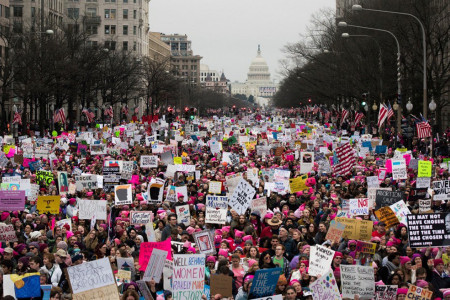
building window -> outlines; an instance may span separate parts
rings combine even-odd
[[[116,34],[116,26],[114,25],[105,25],[105,34],[109,34],[113,35]]]
[[[134,10],[133,13],[133,18],[136,19],[137,17],[137,10]]]
[[[22,22],[14,22],[13,25],[13,32],[16,33],[22,33],[23,31],[23,26]]]
[[[106,41],[104,45],[106,46],[104,47],[110,50],[115,50],[116,46],[116,42],[114,41]]]
[[[133,43],[133,51],[136,51],[137,47],[137,43],[135,40]]]
[[[34,18],[36,17],[36,8],[35,7],[31,7],[31,17]]]
[[[68,17],[72,19],[78,19],[79,17],[79,8],[68,8]]]
[[[128,51],[128,41],[123,41],[123,46],[122,47],[123,51]]]
[[[92,35],[94,34],[98,34],[98,27],[96,26],[87,26],[86,31],[87,33]]]
[[[123,25],[123,35],[128,35],[128,25]]]
[[[13,16],[16,17],[22,17],[23,15],[23,7],[19,6],[14,6],[13,9]]]
[[[10,16],[10,8],[9,7],[5,7],[5,18],[9,18]]]
[[[128,19],[128,9],[123,9],[123,19]]]
[[[116,17],[116,9],[105,9],[105,19],[115,19]]]
[[[137,31],[137,26],[133,26],[133,35],[136,35]]]

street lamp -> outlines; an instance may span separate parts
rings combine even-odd
[[[344,38],[358,37],[362,37],[369,38],[375,42],[378,48],[379,52],[379,62],[380,82],[380,102],[384,101],[383,100],[383,81],[382,76],[383,72],[382,63],[382,52],[381,47],[377,40],[373,37],[369,35],[351,35],[348,33],[342,33],[341,37]]]
[[[384,32],[390,34],[395,40],[397,47],[397,72],[398,70],[397,77],[398,99],[400,102],[401,96],[401,82],[400,63],[400,59],[401,55],[400,46],[398,39],[395,35],[395,34],[390,31],[382,29],[370,27],[359,26],[355,25],[351,25],[345,22],[342,21],[338,23],[338,27],[350,27],[363,29],[377,31]],[[397,129],[400,130],[401,126],[401,106],[399,106],[399,110],[397,112]]]
[[[377,111],[378,108],[376,103],[374,103],[372,107],[373,112],[374,111]]]
[[[406,108],[408,111],[409,114],[411,112],[413,108],[413,103],[412,105],[411,101],[409,97],[408,102],[406,105]],[[431,103],[430,104],[431,106]]]
[[[433,132],[434,118],[430,121],[432,122],[431,127],[431,139],[430,144],[431,148],[430,153],[430,157],[433,157],[433,141],[434,143],[433,136]],[[430,103],[429,104],[429,108],[431,112],[431,114],[433,114],[437,107],[436,102],[435,103],[433,96],[432,99]]]
[[[423,24],[420,20],[419,18],[412,14],[403,12],[398,12],[381,10],[364,8],[360,5],[356,4],[352,6],[352,10],[355,11],[368,11],[385,13],[408,16],[414,18],[420,25],[422,33],[422,37],[423,59],[423,115],[426,119],[427,115],[427,75],[426,68],[427,64],[426,57],[426,41],[425,28]]]

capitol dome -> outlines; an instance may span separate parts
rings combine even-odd
[[[266,61],[261,55],[260,45],[258,45],[258,48],[257,55],[252,61],[250,65],[248,74],[247,75],[247,81],[252,82],[270,82],[270,75],[269,68]]]

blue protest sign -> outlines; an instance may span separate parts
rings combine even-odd
[[[377,145],[375,149],[375,153],[380,154],[385,154],[387,151],[387,146],[385,145]]]
[[[370,141],[366,141],[362,142],[362,147],[368,147],[371,152],[372,150],[372,145]]]
[[[270,296],[274,294],[275,290],[279,277],[281,273],[281,268],[273,268],[269,269],[264,269],[256,271],[252,284],[250,291],[250,295],[253,297],[261,297]]]

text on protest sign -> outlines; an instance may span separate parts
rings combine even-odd
[[[233,193],[230,199],[229,205],[239,214],[244,214],[246,210],[249,206],[251,201],[255,195],[256,191],[248,182],[243,179],[241,179],[238,184]]]
[[[75,294],[102,287],[107,286],[113,284],[115,285],[115,279],[110,265],[109,258],[100,259],[74,266],[68,267],[67,270],[73,294]]]
[[[416,180],[416,188],[429,188],[430,186],[431,178],[429,177],[418,177]]]
[[[149,281],[153,280],[157,283],[159,283],[161,278],[167,255],[167,251],[158,249],[153,249],[151,257],[144,274],[143,279],[145,281]]]
[[[220,194],[221,192],[222,186],[222,182],[218,181],[210,181],[209,184],[209,188],[208,192],[212,194]]]
[[[281,273],[281,268],[272,268],[270,269],[261,269],[256,271],[250,291],[250,294],[256,297],[264,297],[269,296],[274,294],[275,290],[279,277]]]
[[[335,251],[320,245],[316,245],[311,247],[311,251],[309,263],[309,269],[308,273],[312,276],[323,275],[330,267]]]
[[[361,241],[357,241],[357,243],[355,251],[358,252],[368,254],[375,254],[376,248],[376,244],[374,243],[367,242]]]
[[[149,262],[153,249],[158,249],[167,251],[167,260],[172,260],[171,242],[170,238],[162,242],[145,242],[141,243],[139,254],[139,259],[140,271],[145,271],[146,268]]]
[[[352,215],[368,215],[369,213],[369,207],[368,198],[358,198],[356,199],[350,199],[350,206],[349,210]]]
[[[149,211],[130,211],[130,225],[138,225],[142,224],[146,225],[151,222],[153,222],[153,212]]]
[[[97,175],[81,175],[79,176],[75,176],[75,181],[77,191],[81,191],[84,189],[97,189],[98,187]]]
[[[345,224],[342,224],[333,220],[332,220],[330,224],[330,226],[327,232],[326,238],[324,239],[332,241],[332,243],[339,243],[339,242],[342,237],[345,230]]]
[[[432,184],[432,189],[435,191],[434,200],[449,200],[450,198],[450,180],[442,180],[440,181],[434,181]]]
[[[17,237],[15,233],[15,231],[13,225],[10,224],[0,223],[0,242],[12,242],[17,241]]]
[[[60,202],[60,196],[38,196],[37,203],[37,210],[41,213],[59,214]]]
[[[431,177],[432,169],[432,162],[430,161],[426,161],[420,160],[418,163],[418,177]]]
[[[377,190],[376,193],[376,199],[375,197],[376,203],[376,209],[383,207],[389,206],[399,201],[403,200],[403,192],[401,191],[395,191]]]
[[[212,232],[212,231],[207,230],[203,230],[203,231],[196,232],[193,234],[195,242],[199,249],[200,253],[207,255],[214,255],[216,252],[214,241],[214,236]]]
[[[258,212],[260,217],[264,217],[267,211],[267,199],[264,195],[264,197],[256,198],[252,200],[251,205],[251,212]]]
[[[115,186],[115,204],[118,205],[125,205],[132,204],[132,195],[131,184],[126,184],[128,185],[119,185]]]
[[[6,211],[23,211],[25,206],[25,191],[21,190],[8,190],[6,191],[0,191],[0,206],[1,210]]]
[[[79,215],[79,219],[85,219],[90,220],[95,217],[95,219],[100,220],[106,220],[107,218],[107,211],[106,207],[107,205],[107,201],[101,200],[79,200],[78,203]]]
[[[332,300],[341,299],[340,292],[336,280],[332,271],[328,269],[328,271],[310,285],[310,288],[313,294],[313,299],[328,300]]]
[[[374,272],[373,267],[369,266],[349,265],[341,265],[341,278],[342,290],[343,298],[349,298],[353,299],[355,295],[359,295],[360,299],[373,299],[375,291],[374,278]]]
[[[397,298],[397,294],[398,286],[396,285],[376,285],[375,288],[375,300],[396,300]]]
[[[215,196],[207,195],[206,200],[206,205],[205,222],[213,224],[226,224],[226,219],[228,207],[228,198],[225,196]]]
[[[433,295],[433,292],[427,289],[423,289],[423,288],[415,286],[416,285],[410,285],[406,296],[406,299],[428,300],[431,300]]]
[[[185,254],[183,255],[174,255],[173,266],[172,288],[174,300],[195,299],[201,299],[204,292],[205,270],[205,254],[191,254],[189,255]]]
[[[448,246],[450,243],[450,213],[435,213],[433,214],[420,214],[414,215],[412,214],[407,216],[408,234],[411,248]]]
[[[388,206],[387,207],[383,207],[375,211],[375,216],[376,215],[378,219],[386,224],[386,228],[391,228],[391,227],[396,225],[399,224],[399,221],[396,215],[392,209]]]
[[[407,174],[406,163],[404,159],[393,159],[392,162],[392,172],[393,178],[394,180],[407,179]]]
[[[154,155],[150,156],[141,156],[140,165],[143,168],[157,168],[158,166],[158,157]]]
[[[369,241],[371,237],[373,226],[373,221],[360,220],[352,219],[341,217],[336,217],[335,220],[340,223],[344,224],[346,226],[344,232],[343,236],[344,238],[360,240]]]

